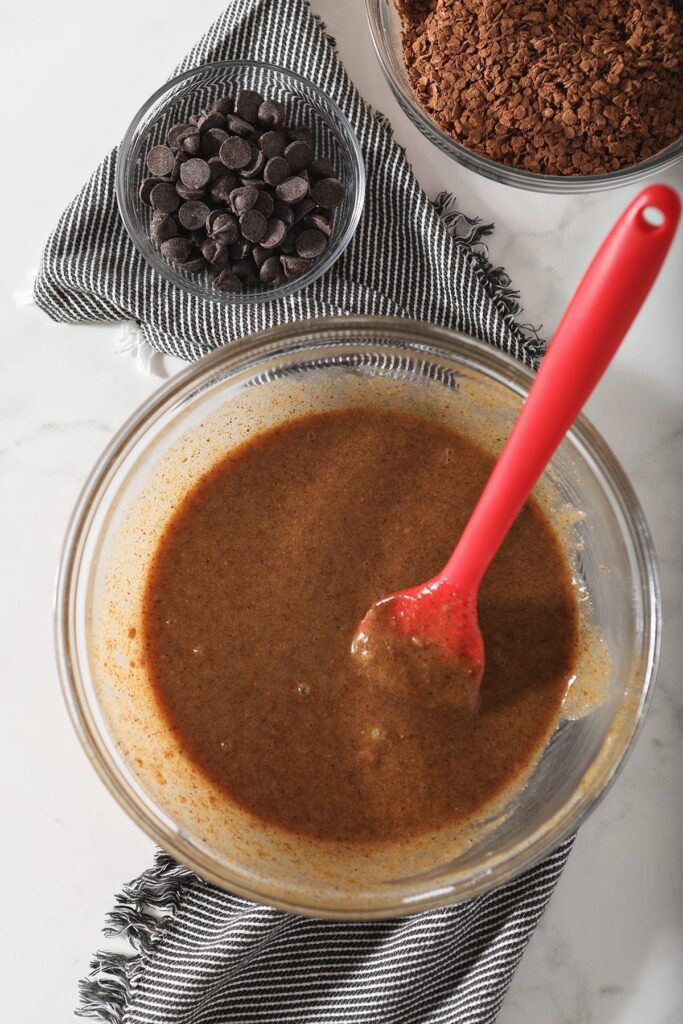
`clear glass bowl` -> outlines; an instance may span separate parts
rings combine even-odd
[[[247,60],[218,62],[187,71],[166,83],[151,96],[136,114],[120,146],[116,171],[116,193],[121,216],[133,243],[150,266],[172,284],[200,298],[230,305],[242,305],[287,297],[315,281],[337,261],[348,245],[357,227],[364,204],[365,174],[362,152],[353,129],[340,108],[314,84],[298,74],[273,65]],[[315,138],[316,156],[328,156],[333,162],[337,176],[346,186],[345,200],[334,211],[333,228],[327,249],[307,272],[276,287],[256,284],[239,293],[223,293],[215,289],[206,274],[189,274],[163,255],[148,236],[152,211],[139,197],[139,186],[148,173],[145,163],[146,154],[153,146],[165,141],[170,126],[199,111],[224,94],[236,94],[242,89],[255,89],[267,98],[281,101],[285,106],[288,125],[312,128]]]
[[[442,130],[420,105],[410,84],[403,59],[401,22],[393,0],[365,0],[368,20],[373,43],[383,71],[398,102],[410,120],[439,149],[468,169],[500,183],[533,191],[562,194],[600,191],[636,183],[648,178],[683,159],[683,137],[653,156],[632,167],[603,174],[566,176],[541,174],[508,166],[478,154],[462,145]]]
[[[613,455],[586,419],[579,419],[559,449],[540,486],[549,488],[568,515],[574,571],[592,618],[611,654],[605,699],[588,716],[561,721],[525,783],[489,821],[479,840],[461,849],[439,839],[372,857],[360,849],[284,838],[261,826],[231,818],[181,760],[169,761],[168,744],[135,651],[128,627],[146,563],[178,498],[214,459],[273,418],[287,418],[290,399],[294,410],[382,401],[427,415],[448,408],[458,422],[485,423],[500,444],[525,397],[533,375],[519,362],[461,333],[404,319],[375,317],[344,317],[295,323],[262,332],[215,351],[166,383],[124,424],[89,475],[69,525],[56,588],[56,646],[62,682],[71,717],[92,764],[126,812],[170,854],[219,886],[255,900],[314,916],[360,919],[401,915],[468,899],[503,883],[540,860],[575,830],[611,784],[633,743],[657,666],[660,618],[657,570],[649,533],[635,495]]]

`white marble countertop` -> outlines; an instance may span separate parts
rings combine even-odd
[[[52,583],[67,516],[88,469],[113,432],[159,382],[141,374],[132,358],[115,354],[118,332],[115,327],[54,325],[34,307],[16,306],[13,292],[24,289],[46,237],[63,207],[107,149],[122,135],[131,115],[219,11],[222,0],[119,0],[115,8],[79,0],[4,0],[0,14],[4,112],[3,116],[1,285],[0,468],[1,673],[4,691],[1,785],[5,839],[1,844],[3,1019],[21,1024],[71,1020],[78,978],[84,974],[115,890],[149,863],[153,847],[106,793],[78,746],[59,694],[51,637]],[[659,281],[589,408],[589,414],[628,471],[646,510],[660,557],[665,619],[661,673],[647,723],[619,783],[580,832],[570,861],[508,993],[498,1024],[674,1024],[683,1020],[683,695],[680,675],[683,662],[681,509],[683,505],[683,230]],[[456,194],[463,211],[497,222],[489,249],[493,261],[506,267],[525,300],[524,318],[549,333],[594,248],[635,190],[623,190],[587,198],[542,197],[495,185],[460,168],[429,145],[400,113],[379,70],[366,29],[362,0],[313,0],[338,43],[340,55],[364,96],[389,116],[420,181],[430,195],[445,187]],[[662,177],[683,191],[683,167]],[[180,364],[168,359],[164,372],[174,373]]]

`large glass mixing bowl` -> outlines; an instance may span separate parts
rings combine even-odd
[[[470,898],[503,883],[540,860],[580,825],[615,777],[633,743],[656,669],[660,619],[657,572],[648,530],[636,498],[617,461],[588,421],[580,418],[562,444],[537,492],[561,513],[574,572],[592,628],[603,637],[610,654],[605,698],[584,717],[562,719],[523,787],[490,817],[477,839],[462,847],[445,834],[374,853],[281,835],[228,808],[188,763],[174,755],[150,694],[133,628],[142,580],[160,533],[180,496],[215,458],[241,442],[247,433],[308,410],[379,402],[429,415],[438,411],[501,443],[533,379],[526,367],[489,346],[453,331],[403,319],[346,317],[290,324],[254,335],[213,352],[160,388],[119,431],[90,474],[71,519],[59,572],[56,597],[56,632],[59,667],[71,716],[92,764],[126,812],[169,853],[218,886],[255,900],[314,916],[358,919],[402,915]]]

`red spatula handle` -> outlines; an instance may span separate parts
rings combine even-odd
[[[584,275],[556,331],[521,412],[476,507],[442,575],[466,592],[476,592],[482,577],[529,494],[602,375],[649,292],[670,246],[680,215],[680,202],[674,190],[658,183],[643,190],[615,224]]]

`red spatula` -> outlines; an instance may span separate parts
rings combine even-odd
[[[481,580],[512,524],[552,456],[604,372],[650,290],[670,246],[680,216],[680,202],[675,192],[665,185],[653,185],[642,191],[623,213],[603,243],[581,281],[561,321],[506,444],[449,561],[437,576],[419,585],[384,598],[372,606],[355,634],[352,650],[370,672],[375,665],[384,680],[398,673],[409,679],[417,696],[423,687],[432,702],[443,701],[471,713],[476,709],[486,658],[477,616],[477,595]]]

